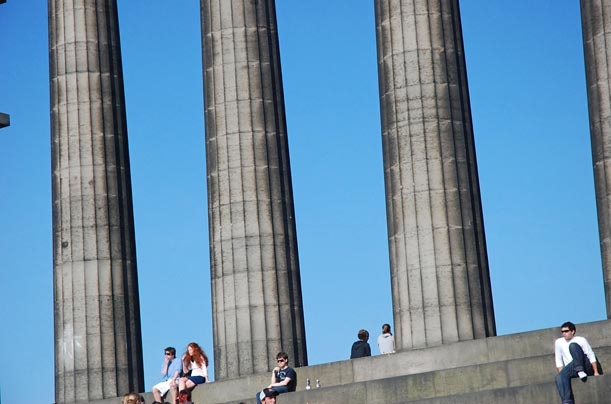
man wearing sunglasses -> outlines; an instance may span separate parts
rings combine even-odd
[[[588,341],[583,337],[575,335],[576,331],[576,326],[571,322],[565,322],[560,328],[562,336],[555,341],[555,360],[558,373],[556,376],[556,383],[559,394],[563,404],[574,404],[574,398],[571,383],[572,378],[580,378],[584,383],[589,375],[599,376],[597,359]]]
[[[167,347],[164,351],[164,359],[161,370],[162,377],[162,381],[154,386],[152,390],[155,400],[153,404],[160,404],[164,401],[162,399],[168,391],[172,390],[172,403],[176,403],[177,394],[178,378],[180,377],[182,370],[182,364],[180,360],[177,360],[175,356],[176,352],[175,348],[171,347]]]
[[[276,355],[277,365],[273,370],[271,378],[271,383],[263,391],[256,393],[256,398],[257,404],[261,404],[263,399],[270,397],[267,392],[270,390],[278,394],[295,391],[297,383],[297,375],[294,369],[288,366],[288,355],[284,352],[280,352]]]

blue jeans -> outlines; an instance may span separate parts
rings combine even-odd
[[[573,359],[570,363],[566,364],[556,376],[555,380],[558,391],[563,404],[574,404],[574,398],[571,383],[571,378],[577,378],[577,372],[584,371],[589,375],[593,375],[593,368],[589,360],[585,355],[580,345],[576,343],[571,343],[569,346],[569,350]]]
[[[275,386],[271,388],[271,389],[275,391],[279,394],[288,392],[288,387],[286,386]],[[261,403],[261,399],[260,397],[261,391],[256,394],[256,400],[257,404],[263,404]]]

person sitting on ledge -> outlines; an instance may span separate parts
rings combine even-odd
[[[587,340],[583,337],[575,335],[576,331],[576,326],[571,322],[565,322],[560,328],[562,336],[555,341],[555,360],[558,373],[555,379],[558,391],[563,404],[574,404],[574,398],[570,379],[578,377],[581,381],[586,382],[588,375],[598,376],[600,374],[596,356]]]
[[[175,404],[177,397],[178,383],[180,375],[181,375],[182,367],[181,361],[176,358],[176,350],[172,347],[167,347],[164,351],[164,359],[161,370],[162,377],[162,381],[154,385],[152,389],[153,395],[155,400],[152,404],[161,404],[163,401],[163,397],[171,390],[172,402]]]
[[[182,377],[179,381],[179,393],[178,402],[183,403],[188,402],[190,393],[197,385],[205,383],[208,377],[207,369],[208,361],[208,357],[198,344],[194,342],[190,342],[187,347],[187,350],[182,357],[183,367],[183,374],[188,376]]]
[[[256,398],[257,404],[262,404],[262,399],[270,397],[269,395],[264,394],[266,390],[272,390],[278,394],[289,392],[293,392],[296,390],[297,382],[297,375],[294,369],[288,366],[288,355],[284,352],[279,352],[276,356],[278,366],[274,367],[271,377],[271,383],[263,391],[256,393]],[[275,396],[274,401],[275,403]]]

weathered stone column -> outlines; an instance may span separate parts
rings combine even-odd
[[[139,303],[128,147],[116,0],[49,0],[49,11],[52,150],[52,185],[53,219],[55,341],[55,382],[57,403],[71,403],[101,399],[144,390]]]
[[[599,234],[601,249],[607,318],[611,319],[611,2],[607,0],[581,0],[581,10],[589,113],[595,183],[595,190],[598,216]]]
[[[209,217],[213,305],[215,377],[220,379],[269,371],[277,352],[284,350],[289,356],[293,366],[307,365],[306,346],[290,167],[274,0],[201,0]]]
[[[496,335],[484,231],[458,2],[454,0],[375,0],[385,179],[394,318],[398,349],[418,348]]]

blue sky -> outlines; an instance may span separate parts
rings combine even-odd
[[[606,318],[595,205],[579,7],[578,0],[464,1],[461,7],[478,163],[498,334],[505,334],[557,326],[568,319],[578,323]],[[392,322],[378,95],[373,0],[311,0],[304,2],[277,0],[277,7],[309,357],[311,365],[346,359],[359,328],[368,328],[374,341],[383,322]],[[189,341],[197,341],[211,354],[212,344],[206,200],[199,11],[198,0],[167,1],[119,1],[139,273],[146,390],[156,382],[164,346],[172,345],[182,352]],[[0,305],[3,314],[0,343],[13,365],[0,368],[1,395],[3,404],[48,404],[54,402],[50,139],[46,1],[40,0],[10,0],[0,7],[0,111],[11,114],[11,127],[0,130]],[[186,307],[182,292],[186,285],[201,285],[200,306]],[[170,327],[186,321],[188,326]]]

